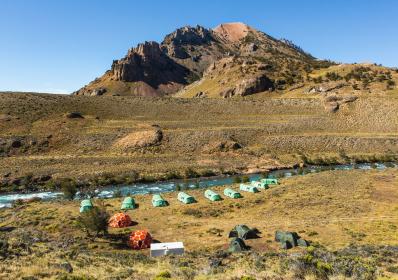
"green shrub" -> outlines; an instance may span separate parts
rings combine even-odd
[[[154,280],[161,280],[170,279],[171,277],[171,276],[170,272],[166,271],[163,271],[159,273],[155,276]]]
[[[191,168],[187,168],[184,172],[184,178],[195,178],[199,176],[199,175],[196,171]]]
[[[243,276],[239,279],[244,280],[255,280],[257,279],[251,276]]]
[[[388,268],[386,269],[388,272],[398,274],[398,266],[388,266],[390,267],[386,267]]]
[[[164,175],[164,179],[166,180],[179,179],[181,178],[180,174],[179,174],[175,171],[169,171]]]
[[[122,193],[120,189],[118,189],[113,192],[113,196],[114,198],[118,198],[122,197]]]
[[[250,181],[250,178],[247,176],[243,176],[241,180],[243,183],[246,183]]]
[[[69,200],[73,200],[77,192],[77,185],[74,181],[67,179],[62,179],[59,183],[60,188],[64,195],[64,198]]]
[[[234,183],[237,184],[242,182],[241,178],[239,177],[235,177],[233,180]]]
[[[94,207],[88,211],[81,213],[77,220],[78,227],[85,231],[88,236],[93,236],[91,235],[99,236],[101,233],[105,235],[107,234],[109,214],[106,210],[106,208],[103,203],[102,203]]]

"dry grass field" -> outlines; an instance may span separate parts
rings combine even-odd
[[[79,206],[79,201],[35,202],[0,211],[1,240],[8,240],[9,248],[5,258],[0,264],[0,279],[42,279],[165,279],[155,276],[162,272],[169,272],[172,279],[389,279],[398,278],[397,268],[398,258],[398,173],[394,168],[383,171],[329,171],[282,179],[281,184],[256,194],[243,193],[243,198],[234,200],[224,197],[223,201],[211,202],[203,197],[203,190],[188,191],[198,200],[196,204],[184,205],[177,201],[175,192],[163,195],[171,205],[164,208],[152,208],[149,195],[135,196],[139,208],[127,212],[137,224],[128,228],[109,231],[108,237],[89,239],[76,225]],[[164,242],[183,241],[188,253],[182,257],[148,258],[148,251],[134,252],[125,245],[125,237],[134,229],[148,229],[156,240]],[[228,246],[228,232],[238,223],[258,228],[261,238],[247,241],[252,250],[243,254],[230,254],[222,253]],[[311,241],[313,246],[308,249],[300,248],[283,251],[273,239],[277,229],[295,231],[304,238]],[[122,199],[108,199],[104,200],[108,213],[117,213]],[[61,263],[69,262],[73,268],[73,273],[66,273]],[[220,260],[220,264],[214,267],[209,264],[210,260]],[[308,254],[318,261],[308,263]],[[215,191],[222,193],[223,187],[216,187]]]
[[[333,113],[324,108],[328,101],[320,94],[303,94],[298,97],[292,93],[276,94],[263,98],[259,95],[255,97],[227,99],[206,99],[99,97],[71,96],[21,93],[17,94],[6,93],[0,94],[0,173],[3,177],[3,190],[20,190],[25,188],[22,183],[16,184],[14,179],[24,180],[33,176],[51,176],[55,178],[89,178],[102,175],[117,176],[134,172],[142,179],[163,179],[170,172],[184,178],[190,169],[198,175],[229,173],[247,173],[300,163],[305,158],[315,163],[326,163],[343,161],[342,155],[368,161],[393,157],[397,153],[398,101],[391,92],[385,94],[363,94],[355,101],[341,104],[338,111]],[[72,112],[80,112],[83,118],[71,118],[66,115]],[[119,144],[122,139],[135,139],[124,146]],[[157,139],[157,131],[161,131],[161,137]]]

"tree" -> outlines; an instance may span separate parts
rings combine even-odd
[[[106,235],[108,232],[108,226],[109,214],[106,210],[104,203],[100,203],[91,209],[80,214],[77,220],[77,224],[79,228],[86,232],[87,236],[91,237],[93,235],[97,237],[101,234]]]

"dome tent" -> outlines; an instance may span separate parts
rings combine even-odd
[[[261,181],[252,181],[251,184],[253,186],[258,187],[256,188],[268,189],[269,187],[265,182]]]
[[[205,197],[212,201],[219,201],[221,200],[221,196],[213,191],[211,190],[206,190],[205,193]]]
[[[227,188],[224,191],[224,195],[235,199],[240,198],[243,196],[238,192],[234,191],[233,189]]]
[[[133,198],[131,197],[126,197],[123,201],[121,206],[121,210],[125,210],[134,209],[135,207],[135,202]]]
[[[258,238],[257,234],[259,233],[257,229],[252,229],[245,225],[237,225],[231,230],[229,234],[229,238],[236,237],[243,239],[243,240],[250,239]]]
[[[250,185],[244,184],[240,184],[240,190],[243,191],[255,193],[257,193],[260,191],[257,188],[257,187]]]
[[[165,200],[164,199],[160,194],[156,194],[154,195],[153,195],[152,199],[152,203],[154,207],[163,207],[168,205],[167,201]]]
[[[232,253],[236,252],[240,252],[248,250],[248,248],[244,242],[241,238],[233,238],[230,243],[228,250],[228,251]]]
[[[261,179],[261,183],[262,182],[267,185],[276,185],[278,184],[278,180],[274,178],[264,178],[266,179]]]
[[[150,244],[152,243],[152,238],[149,232],[145,230],[139,230],[132,232],[129,238],[128,244],[132,249],[137,250],[150,248]]]
[[[279,230],[275,232],[275,241],[280,242],[281,248],[284,249],[289,249],[298,246],[307,247],[309,244],[309,242],[301,238],[300,237],[296,232],[280,231]]]
[[[93,205],[90,199],[84,199],[86,200],[82,200],[80,206],[80,213],[81,213],[91,210],[93,207]]]
[[[130,226],[132,223],[132,221],[129,215],[122,213],[119,213],[115,214],[110,218],[108,223],[110,227],[115,228],[121,228]]]
[[[195,201],[194,197],[191,196],[183,192],[179,192],[178,195],[178,200],[186,204],[190,204],[195,202]]]

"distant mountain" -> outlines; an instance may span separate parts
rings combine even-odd
[[[267,72],[281,71],[283,64],[295,63],[300,68],[310,67],[318,62],[311,56],[287,41],[279,41],[242,23],[228,23],[220,25],[213,29],[207,29],[201,26],[191,27],[183,27],[166,36],[160,44],[153,42],[146,42],[130,49],[124,58],[114,61],[111,68],[104,74],[73,94],[80,95],[125,95],[160,96],[174,93],[193,82],[202,78],[206,70],[223,60],[239,63],[251,60],[262,63],[258,75],[263,76],[259,81],[266,80]],[[263,89],[260,85],[259,90]],[[271,85],[267,83],[267,87]]]
[[[183,27],[166,36],[160,44],[156,42],[145,42],[129,50],[126,56],[122,59],[113,61],[111,68],[102,76],[72,94],[93,96],[106,95],[137,96],[159,96],[172,95],[180,97],[221,97],[225,98],[250,95],[262,92],[288,92],[303,88],[305,93],[323,92],[325,88],[329,91],[334,91],[342,88],[358,90],[382,90],[396,85],[389,69],[382,67],[370,68],[365,65],[343,64],[336,68],[337,64],[329,61],[317,59],[289,40],[283,39],[278,40],[243,23],[224,23],[210,30],[200,26],[192,27]],[[372,87],[371,83],[378,84]]]

